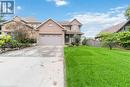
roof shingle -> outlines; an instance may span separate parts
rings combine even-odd
[[[129,22],[127,21],[121,23],[108,28],[100,32],[105,33],[103,32],[114,33],[120,31],[121,28],[127,23]]]

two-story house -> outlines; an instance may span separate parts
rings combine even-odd
[[[10,21],[8,21],[2,24],[2,32],[6,32],[4,33],[13,35],[13,30],[11,29],[6,29],[6,26],[10,24],[11,23],[19,23],[19,22],[23,24],[24,25],[26,25],[27,29],[31,32],[34,31],[32,32],[36,32],[31,35],[32,33],[29,34],[32,36],[30,37],[35,37],[37,40],[38,45],[59,45],[70,44],[73,40],[73,36],[76,35],[80,35],[80,37],[83,33],[82,34],[80,27],[81,29],[82,24],[76,19],[75,19],[71,21],[57,22],[51,19],[48,20],[43,22],[42,23],[32,19],[27,20],[27,18],[25,19],[21,19],[23,18],[17,16],[15,17]]]
[[[82,24],[76,19],[73,20],[69,22],[69,21],[58,22],[60,23],[58,24],[60,24],[64,27],[65,31],[65,42],[66,44],[70,44],[73,40],[73,37],[76,33],[76,35],[80,35],[81,36],[83,34],[80,29],[81,29]]]

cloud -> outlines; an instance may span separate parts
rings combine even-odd
[[[82,28],[82,32],[86,33],[84,35],[88,37],[94,37],[100,32],[104,29],[105,29],[111,26],[115,25],[124,21],[126,21],[126,19],[124,15],[124,12],[126,8],[126,6],[122,6],[124,7],[118,7],[109,9],[107,12],[99,13],[97,12],[93,13],[95,12],[80,13],[75,13],[71,14],[72,18],[71,20],[75,18],[79,20],[83,25]]]
[[[23,8],[21,6],[17,6],[16,8],[17,10],[21,10]]]
[[[68,4],[69,3],[65,0],[46,0],[50,2],[55,2],[56,6],[63,6]]]

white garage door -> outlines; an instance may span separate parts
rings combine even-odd
[[[38,44],[41,45],[50,45],[54,46],[57,45],[55,46],[59,45],[63,45],[63,40],[62,35],[39,35],[39,37]]]

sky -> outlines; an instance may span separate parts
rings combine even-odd
[[[40,21],[44,21],[50,18],[51,18],[57,21],[62,21],[66,20],[70,21],[74,19],[75,18],[79,20],[83,25],[81,29],[82,32],[84,32],[84,36],[89,37],[94,37],[100,32],[104,29],[105,29],[111,26],[115,25],[124,21],[126,21],[126,16],[125,18],[124,13],[126,9],[130,4],[130,0],[15,0],[15,13],[14,15],[10,15],[11,17],[14,16],[28,17],[34,17],[38,19]]]

